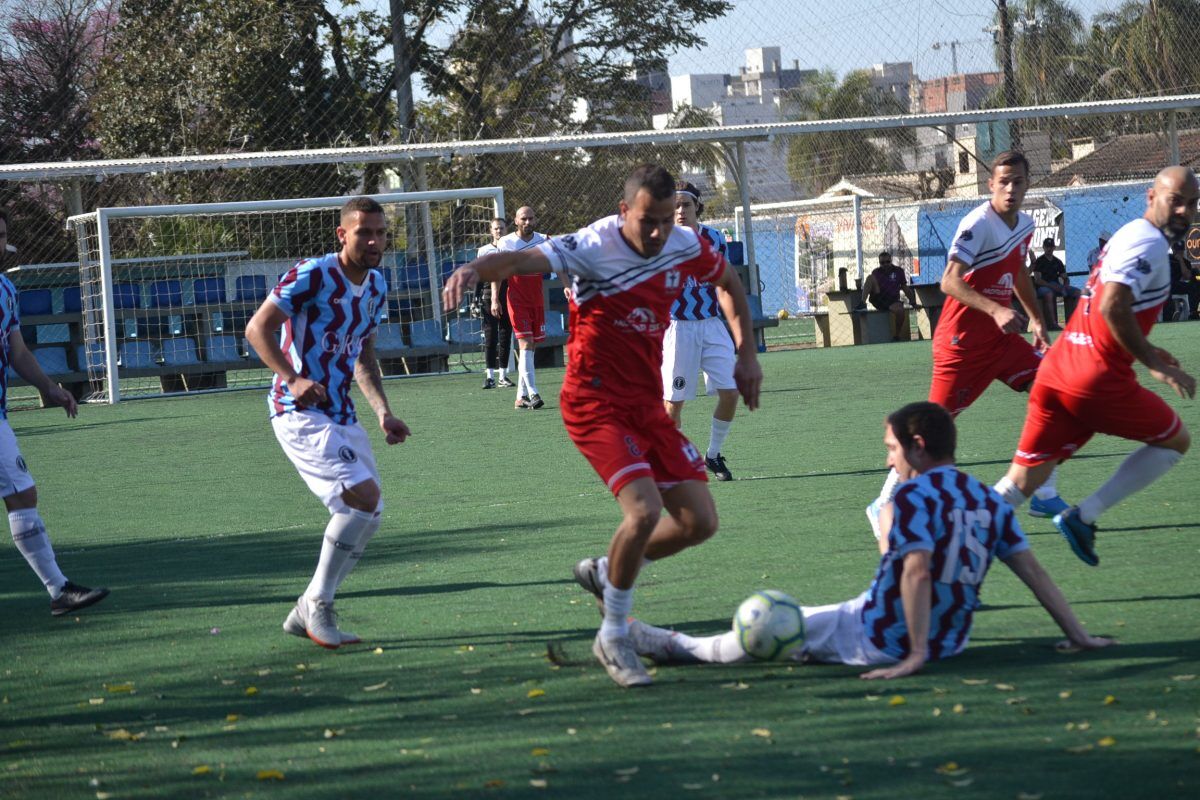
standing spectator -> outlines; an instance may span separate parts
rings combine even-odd
[[[1088,252],[1086,259],[1089,272],[1095,267],[1101,256],[1103,250],[1107,243],[1112,237],[1111,231],[1106,230],[1101,232],[1098,239],[1098,245]]]
[[[662,370],[665,409],[676,426],[680,426],[683,403],[696,397],[697,372],[703,371],[707,394],[719,395],[711,423],[709,444],[705,456],[706,467],[719,482],[733,479],[721,451],[735,415],[739,393],[734,379],[735,355],[732,337],[721,318],[715,286],[688,276],[679,298],[671,308],[671,321],[664,338]],[[713,251],[723,257],[726,253],[726,240],[719,231],[698,222],[698,216],[703,210],[698,188],[688,182],[677,182],[675,193],[675,224],[690,228],[708,243]]]
[[[878,256],[878,267],[871,271],[864,283],[862,301],[864,306],[868,301],[878,310],[891,312],[890,328],[893,341],[900,341],[905,327],[907,310],[904,304],[902,294],[907,294],[911,305],[916,306],[912,288],[908,285],[904,270],[893,263],[891,253],[883,250]]]
[[[507,306],[511,325],[518,342],[518,395],[514,407],[518,409],[541,409],[545,404],[538,392],[535,381],[534,355],[537,344],[545,339],[543,278],[541,274],[526,275],[514,274],[508,280]],[[514,219],[515,231],[502,237],[496,246],[502,251],[521,251],[538,246],[547,240],[543,234],[535,232],[536,216],[533,208],[525,206],[518,209]]]
[[[480,282],[478,289],[478,300],[485,344],[486,376],[482,388],[486,390],[497,386],[510,387],[515,385],[507,378],[507,366],[510,356],[512,328],[507,309],[507,279],[496,282]],[[478,249],[477,258],[498,251],[498,243],[507,232],[507,224],[503,218],[494,218],[490,227],[492,242]]]
[[[1047,326],[1049,330],[1061,330],[1057,316],[1057,297],[1064,297],[1064,315],[1068,320],[1081,293],[1079,289],[1070,285],[1065,264],[1054,255],[1055,243],[1053,238],[1045,238],[1042,244],[1043,252],[1033,263],[1031,275]]]
[[[1171,295],[1176,296],[1181,295],[1187,298],[1188,308],[1186,313],[1180,313],[1174,318],[1178,321],[1200,318],[1200,309],[1198,305],[1200,301],[1200,283],[1197,279],[1197,271],[1187,253],[1186,248],[1182,243],[1177,241],[1172,246],[1170,267]]]

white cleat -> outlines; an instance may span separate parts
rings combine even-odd
[[[611,678],[621,687],[636,687],[650,685],[653,681],[635,650],[630,636],[607,639],[597,633],[592,650],[596,658],[605,668]]]
[[[306,636],[319,645],[328,649],[336,649],[343,644],[357,643],[358,638],[354,637],[355,641],[346,641],[345,637],[353,634],[343,634],[338,628],[333,603],[301,596],[283,624],[284,632],[299,636]]]
[[[308,633],[300,614],[298,607],[294,607],[286,619],[283,624],[283,629],[286,633],[303,638],[308,638]],[[341,640],[341,645],[348,645],[359,644],[363,641],[358,635],[348,631],[340,630]]]

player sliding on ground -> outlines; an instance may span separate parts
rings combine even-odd
[[[881,512],[888,533],[881,543],[882,558],[870,587],[860,596],[839,604],[802,608],[805,624],[805,643],[790,654],[794,660],[876,667],[860,676],[867,679],[902,677],[920,670],[926,662],[960,654],[967,644],[981,585],[993,558],[1000,558],[1030,589],[1067,636],[1060,649],[1089,649],[1107,646],[1113,641],[1089,635],[1031,551],[1012,509],[993,490],[953,466],[956,435],[953,421],[943,406],[920,401],[901,408],[887,418],[884,437],[888,465],[897,471],[902,481],[891,506]],[[698,638],[631,620],[631,635],[638,652],[659,663],[732,663],[750,660],[735,632]],[[926,643],[913,649],[913,641]]]
[[[1057,343],[1048,353],[1032,390],[1027,416],[1014,459],[1006,477],[995,488],[1016,508],[1045,481],[1057,461],[1071,457],[1097,432],[1142,442],[1104,485],[1077,506],[1055,516],[1054,523],[1079,558],[1093,567],[1100,562],[1095,552],[1096,520],[1104,511],[1155,481],[1178,463],[1190,445],[1190,434],[1177,413],[1158,395],[1139,385],[1131,364],[1135,359],[1147,367],[1151,375],[1185,398],[1194,397],[1196,382],[1169,352],[1151,345],[1147,338],[1170,292],[1170,242],[1185,237],[1196,215],[1199,192],[1196,175],[1186,167],[1172,166],[1161,171],[1147,192],[1147,210],[1142,218],[1126,224],[1108,241],[1089,280],[1088,289]]]
[[[623,516],[605,559],[585,559],[576,569],[576,577],[604,601],[604,619],[592,650],[614,681],[623,686],[648,685],[652,680],[632,647],[627,619],[632,607],[634,582],[645,560],[664,558],[709,539],[717,530],[717,512],[707,487],[704,458],[671,421],[662,404],[661,364],[663,335],[670,321],[670,309],[689,277],[718,286],[721,307],[732,329],[738,354],[734,377],[748,409],[757,408],[761,382],[746,295],[735,273],[693,230],[675,224],[675,181],[662,167],[642,165],[627,179],[617,214],[528,250],[490,255],[458,269],[444,289],[444,308],[454,309],[477,280],[497,280],[513,275],[560,271],[571,278],[571,335],[568,345],[569,362],[560,397],[561,413],[570,437],[615,495]]]
[[[331,649],[361,641],[356,635],[338,629],[333,597],[380,526],[382,503],[378,473],[368,437],[358,421],[349,390],[352,376],[372,407],[388,444],[402,443],[411,433],[404,422],[392,415],[384,390],[374,345],[376,329],[386,305],[386,283],[378,267],[387,244],[387,223],[382,206],[370,198],[353,198],[342,207],[336,232],[341,251],[302,261],[286,273],[246,327],[246,337],[264,363],[276,373],[267,403],[276,437],[309,488],[330,511],[316,570],[310,583],[283,624],[284,630]],[[274,337],[282,327],[281,343]]]

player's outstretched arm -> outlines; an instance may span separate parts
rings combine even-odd
[[[10,363],[14,371],[37,390],[42,398],[47,404],[63,407],[69,417],[76,417],[78,409],[77,402],[73,395],[47,376],[25,343],[19,327],[15,327],[10,330],[8,338],[10,353]]]
[[[297,373],[275,338],[275,334],[288,318],[286,312],[268,298],[246,325],[245,336],[261,360],[286,383],[293,398],[302,405],[315,405],[325,401],[327,394],[324,386]]]
[[[447,280],[443,290],[443,310],[452,311],[459,306],[464,296],[480,281],[498,282],[514,275],[540,274],[552,271],[549,260],[538,248],[530,248],[519,251],[504,251],[488,254],[464,265],[453,272]]]
[[[1143,333],[1132,310],[1133,292],[1127,285],[1113,281],[1105,282],[1099,311],[1118,343],[1147,368],[1155,379],[1168,385],[1182,398],[1191,398],[1195,396],[1196,382],[1193,377],[1180,368],[1178,361],[1168,353],[1166,359],[1161,355],[1167,352],[1151,345]]]
[[[930,570],[930,552],[922,550],[917,550],[905,554],[900,582],[901,597],[911,650],[908,656],[894,665],[875,669],[861,675],[862,679],[868,680],[897,678],[916,673],[924,666],[927,656],[931,609],[932,581]]]
[[[1025,319],[1009,306],[1002,305],[991,300],[973,289],[962,277],[969,271],[968,265],[951,257],[941,280],[940,287],[944,294],[973,309],[977,310],[990,316],[1004,333],[1015,333],[1024,329]]]
[[[753,411],[758,407],[762,381],[762,371],[758,361],[751,314],[745,290],[736,272],[727,265],[721,276],[714,284],[717,288],[718,302],[732,331],[737,358],[734,370],[735,383],[748,409]]]
[[[1114,644],[1114,640],[1090,635],[1075,615],[1064,596],[1030,550],[1024,550],[1006,558],[1004,562],[1030,589],[1038,600],[1067,636],[1067,641],[1058,643],[1058,649],[1094,649]]]
[[[375,334],[371,333],[363,342],[359,356],[355,364],[355,381],[371,406],[385,435],[387,444],[391,445],[404,442],[411,432],[407,425],[401,420],[393,415],[383,387],[382,376],[375,350]]]

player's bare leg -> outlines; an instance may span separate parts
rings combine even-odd
[[[667,413],[677,428],[681,428],[682,424],[682,412],[684,401],[678,401],[664,400],[664,407]]]
[[[718,518],[715,504],[706,484],[700,481],[685,481],[662,493],[663,503],[668,513],[657,520],[643,553],[645,559],[652,561],[667,557],[706,541],[714,535],[718,527]]]

